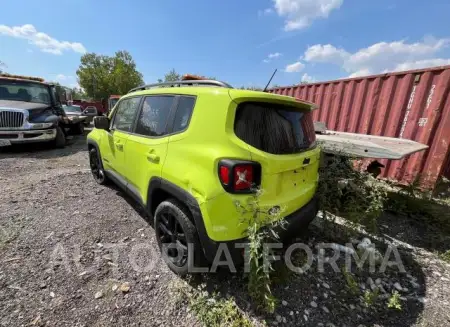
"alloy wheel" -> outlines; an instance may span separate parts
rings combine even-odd
[[[187,260],[188,256],[188,252],[187,239],[182,227],[174,215],[168,212],[162,212],[158,223],[158,227],[160,234],[160,240],[164,251],[168,259],[172,261],[176,265],[180,267],[184,266]]]

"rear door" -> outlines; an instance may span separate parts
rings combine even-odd
[[[265,205],[282,206],[287,210],[286,214],[291,213],[305,204],[312,198],[316,190],[318,178],[319,150],[316,146],[311,112],[308,107],[302,108],[278,103],[254,102],[245,102],[238,105],[235,120],[235,135],[248,144],[252,160],[260,163],[262,167],[261,185],[264,190],[262,200],[266,201]]]
[[[173,118],[176,102],[178,97],[171,95],[156,95],[145,97],[140,111],[137,118],[136,126],[133,133],[127,140],[127,149],[126,164],[129,190],[140,200],[146,204],[149,182],[152,177],[160,177],[166,157],[169,137],[169,123]]]
[[[126,147],[128,139],[132,130],[142,97],[133,97],[124,99],[117,105],[119,106],[113,115],[111,124],[110,131],[106,133],[106,138],[101,143],[101,152],[105,169],[110,171],[123,182],[126,184],[125,156],[127,151]]]

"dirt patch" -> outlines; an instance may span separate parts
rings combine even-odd
[[[160,260],[151,223],[141,208],[116,188],[98,186],[89,174],[85,138],[75,138],[71,145],[62,150],[22,148],[0,152],[0,181],[2,188],[0,195],[0,326],[42,325],[49,326],[201,326],[186,304],[181,305],[170,286],[181,282]],[[364,269],[354,276],[359,291],[358,295],[349,293],[348,283],[342,274],[328,269],[318,274],[314,267],[302,274],[281,273],[273,291],[279,301],[275,314],[267,316],[257,314],[246,292],[246,281],[242,274],[234,274],[224,271],[206,276],[197,276],[190,281],[191,285],[206,283],[209,290],[234,298],[240,310],[260,323],[265,320],[268,325],[301,326],[445,326],[450,324],[448,308],[450,304],[450,267],[434,253],[407,241],[420,239],[420,230],[411,227],[402,219],[401,225],[393,216],[383,221],[390,241],[398,245],[407,273],[400,273],[393,268],[383,273],[368,274]],[[389,294],[398,282],[401,287],[401,311],[386,308],[386,300],[380,300],[374,306],[366,307],[363,296],[365,289],[371,289],[369,276],[374,283],[381,283]],[[315,264],[319,261],[317,245],[323,243],[347,243],[349,239],[340,236],[338,229],[326,230],[314,226],[299,241],[314,248]],[[376,248],[383,249],[383,244],[379,243]],[[334,255],[326,249],[326,256]],[[363,236],[358,234],[359,242]]]

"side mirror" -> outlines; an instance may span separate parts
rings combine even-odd
[[[94,127],[97,129],[107,130],[108,132],[109,128],[110,122],[108,118],[104,116],[96,116],[98,117],[94,117]]]

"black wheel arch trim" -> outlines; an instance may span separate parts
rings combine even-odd
[[[151,203],[152,197],[156,191],[161,190],[170,195],[185,205],[191,214],[197,231],[198,236],[206,258],[209,262],[213,261],[219,244],[208,237],[201,212],[198,202],[193,195],[176,185],[160,177],[152,177],[149,184],[147,206],[147,210],[152,217]]]

